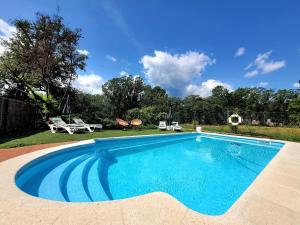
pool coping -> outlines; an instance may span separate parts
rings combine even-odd
[[[161,192],[156,192],[122,200],[117,200],[106,202],[84,203],[70,203],[47,200],[31,196],[21,191],[15,184],[15,174],[23,165],[36,158],[67,147],[77,146],[94,142],[94,139],[87,140],[61,146],[49,148],[19,156],[0,163],[0,224],[119,224],[136,224],[140,225],[145,224],[164,224],[162,225],[175,224],[190,225],[199,224],[300,224],[300,143],[262,138],[247,137],[213,133],[209,132],[203,132],[201,133],[240,138],[280,142],[286,143],[276,155],[241,196],[226,213],[220,216],[210,216],[199,213],[188,208],[169,194]],[[100,140],[148,136],[158,136],[156,135],[141,135],[137,136],[129,136],[105,138],[99,138]],[[172,134],[157,134],[160,135],[181,135],[176,133]]]

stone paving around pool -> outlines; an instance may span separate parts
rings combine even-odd
[[[255,225],[266,224],[279,225],[300,224],[300,143],[286,142],[285,146],[279,152],[244,193],[224,215],[220,216],[207,216],[194,211],[188,208],[171,196],[165,193],[157,192],[122,200],[116,200],[107,202],[85,203],[71,203],[51,201],[31,196],[21,191],[15,184],[15,174],[26,163],[38,157],[63,148],[92,142],[94,140],[90,140],[46,149],[33,152],[9,159],[0,163],[0,224],[57,224],[72,225],[77,224],[122,225],[178,225],[221,224],[239,224],[244,225],[251,224]]]

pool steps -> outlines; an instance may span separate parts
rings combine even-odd
[[[39,186],[44,188],[39,188],[39,190],[37,196],[56,196],[54,200],[62,201],[66,201],[65,197],[61,191],[61,187],[60,180],[58,179],[53,179],[60,176],[65,169],[73,163],[80,158],[80,156],[71,159],[56,167],[51,170],[43,179]],[[53,183],[53,180],[57,181],[57,183]],[[59,193],[58,195],[56,194]]]
[[[92,197],[93,192],[91,195],[91,193],[88,186],[88,182],[89,176],[91,169],[95,164],[97,165],[99,161],[97,157],[95,156],[88,161],[88,162],[84,168],[82,174],[82,182],[84,190],[91,202],[92,201],[96,200]],[[95,177],[97,177],[96,175]]]
[[[98,170],[101,163],[101,160],[98,159],[92,166],[90,169],[90,171],[87,176],[87,181],[86,186],[89,187],[88,190],[92,198],[92,201],[106,201],[110,199],[108,197],[102,186],[101,181],[101,177],[99,176],[99,172]],[[89,188],[91,187],[99,187],[97,188]]]
[[[68,201],[75,202],[86,202],[91,201],[86,191],[85,191],[83,182],[78,182],[78,177],[82,177],[84,172],[84,168],[88,165],[88,163],[91,159],[91,155],[88,155],[88,157],[84,159],[71,170],[68,178],[62,178],[67,180],[65,188],[66,192],[66,194],[68,197]]]

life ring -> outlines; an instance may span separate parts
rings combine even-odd
[[[232,126],[236,126],[242,123],[242,117],[237,114],[232,114],[228,119],[228,124],[229,122]],[[237,118],[237,121],[235,122],[232,121],[233,118]]]

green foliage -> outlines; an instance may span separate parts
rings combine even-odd
[[[79,117],[85,121],[87,123],[100,123],[104,120],[103,119],[107,117],[108,110],[106,107],[105,102],[103,96],[99,95],[95,95],[87,94],[79,92],[74,92],[71,96],[70,101],[71,111],[72,115]]]
[[[217,87],[212,91],[212,95],[206,98],[195,95],[188,96],[184,98],[170,97],[166,94],[165,90],[159,87],[152,87],[148,85],[144,85],[143,81],[139,78],[138,85],[132,76],[125,76],[127,77],[115,78],[107,82],[103,88],[104,94],[95,96],[77,92],[72,100],[74,105],[72,113],[76,113],[85,120],[92,123],[96,121],[104,123],[112,129],[115,125],[115,118],[120,117],[127,120],[131,120],[135,118],[141,119],[145,125],[152,124],[157,125],[160,120],[175,121],[182,123],[205,124],[227,124],[227,119],[230,114],[237,113],[242,116],[245,124],[250,124],[254,120],[259,121],[261,125],[265,124],[268,118],[276,125],[297,125],[300,123],[299,114],[299,91],[295,90],[281,90],[274,92],[273,90],[261,88],[240,88],[231,92],[221,86]],[[171,109],[171,118],[169,118],[169,113]]]
[[[145,107],[138,109],[140,108],[135,108],[127,111],[126,119],[131,120],[135,118],[141,119],[143,122],[143,124],[156,124],[158,119],[155,113],[154,112],[155,110],[153,106],[147,106],[149,107]]]
[[[4,45],[6,50],[0,58],[0,83],[5,83],[8,87],[5,91],[5,95],[14,98],[22,100],[33,100],[37,103],[47,103],[50,95],[56,99],[62,97],[60,90],[69,85],[77,76],[77,71],[84,69],[87,56],[79,54],[77,50],[81,33],[79,29],[72,30],[64,25],[63,18],[58,16],[49,17],[48,15],[38,14],[35,21],[31,21],[24,19],[15,20],[16,33],[8,40],[2,40],[2,44]],[[36,91],[44,91],[47,96],[46,101],[37,94]]]
[[[116,127],[116,123],[115,120],[110,119],[108,118],[104,118],[102,121],[102,123],[104,127],[104,128],[111,129]]]
[[[122,117],[126,114],[127,110],[135,108],[140,106],[141,98],[144,89],[144,85],[143,81],[140,77],[126,76],[114,78],[105,83],[102,88],[104,97],[107,102],[107,107],[109,107],[110,115],[112,117]]]
[[[298,96],[298,97],[291,100],[288,107],[289,117],[291,121],[291,124],[300,126],[300,96]]]

